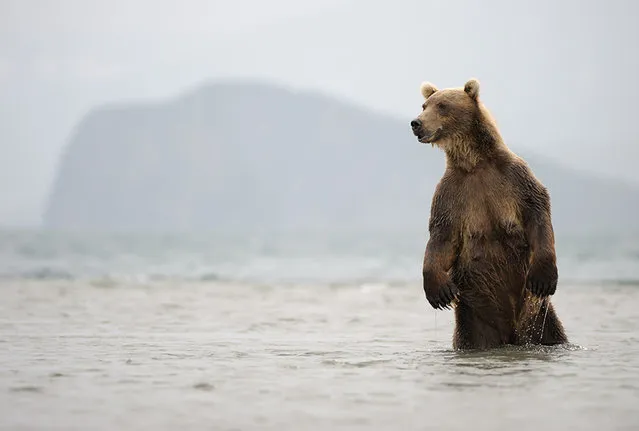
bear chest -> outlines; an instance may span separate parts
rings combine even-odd
[[[456,208],[462,236],[466,238],[492,238],[507,235],[519,235],[522,231],[520,208],[516,194],[512,186],[496,175],[485,175],[476,177],[471,177],[460,187]]]

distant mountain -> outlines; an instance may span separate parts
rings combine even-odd
[[[45,214],[45,224],[48,228],[114,230],[199,230],[392,229],[414,228],[425,231],[432,194],[445,166],[443,152],[416,142],[411,133],[408,119],[400,121],[325,97],[257,83],[226,82],[205,86],[167,103],[114,106],[96,109],[81,122],[64,153]],[[556,229],[567,231],[621,229],[637,226],[636,215],[639,208],[639,190],[620,182],[600,179],[559,166],[510,142],[511,148],[526,159],[551,192]]]

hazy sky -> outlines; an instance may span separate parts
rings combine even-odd
[[[401,1],[395,2],[270,0],[217,1],[117,0],[2,0],[0,10],[0,224],[37,224],[61,150],[86,112],[106,102],[173,97],[207,80],[229,77],[261,78],[300,88],[318,90],[407,120],[419,110],[419,85],[425,78],[441,86],[458,86],[473,75],[482,81],[482,97],[493,111],[508,141],[541,152],[577,167],[625,177],[639,183],[639,141],[635,133],[638,60],[637,4],[631,1],[520,1]]]

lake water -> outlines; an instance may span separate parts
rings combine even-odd
[[[0,242],[0,429],[83,429],[348,430],[396,429],[493,430],[637,430],[639,421],[639,242],[626,238],[558,238],[560,284],[553,300],[572,344],[555,348],[507,348],[484,352],[452,352],[452,312],[431,310],[423,295],[420,278],[423,239],[410,234],[369,236],[319,235],[233,237],[217,235],[184,236],[80,235],[3,231]]]

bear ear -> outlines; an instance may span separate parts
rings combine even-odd
[[[474,101],[478,98],[479,94],[479,89],[480,85],[478,80],[477,80],[473,78],[469,80],[465,83],[464,90]]]
[[[438,91],[438,90],[432,83],[428,82],[424,82],[421,86],[421,94],[423,95],[424,99],[428,99],[431,95]]]

